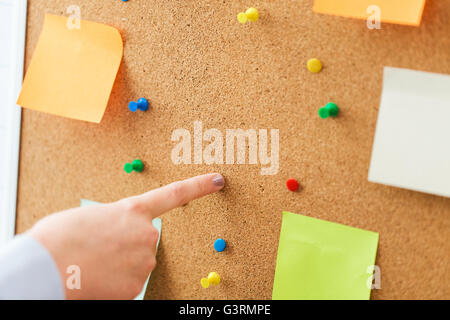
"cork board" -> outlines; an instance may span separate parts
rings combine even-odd
[[[313,1],[192,1],[152,0],[113,1],[63,0],[59,1],[29,0],[26,61],[28,67],[40,33],[45,13],[64,14],[70,5],[80,5],[83,19],[106,23],[119,29],[124,39],[124,57],[105,116],[100,125],[66,119],[27,110],[23,111],[18,206],[17,232],[22,233],[47,214],[79,205],[80,198],[108,202],[156,188],[172,181],[207,172],[219,171],[227,178],[225,191],[191,203],[164,216],[162,236],[155,269],[146,295],[147,299],[271,299],[282,209],[378,232],[380,239],[377,262],[381,269],[381,289],[372,291],[372,299],[393,299],[446,298],[450,297],[449,262],[450,199],[369,183],[367,177],[381,91],[383,65],[450,74],[449,1],[428,1],[420,28],[383,24],[381,30],[369,30],[364,21],[317,14],[311,11]],[[202,121],[204,128],[231,129],[280,129],[280,167],[277,175],[260,175],[260,165],[174,165],[171,160],[171,133],[178,128],[185,128],[192,133],[194,121]],[[317,108],[333,100],[342,108],[339,119],[324,121],[317,116]],[[257,23],[242,25],[236,22],[236,14],[250,6],[260,9],[260,19]],[[128,175],[123,172],[123,164],[135,158],[144,159],[147,169],[141,174]],[[206,290],[200,287],[200,278],[216,270],[224,281],[219,287]],[[127,103],[142,96],[152,100],[149,112],[129,113]],[[305,61],[312,57],[320,58],[325,65],[321,74],[310,74],[305,67]],[[301,182],[302,190],[295,194],[286,190],[285,180],[293,176]],[[224,253],[216,254],[211,245],[218,236],[227,239],[228,247]]]

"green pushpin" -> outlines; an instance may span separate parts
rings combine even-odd
[[[331,117],[335,117],[337,116],[339,112],[339,108],[338,107],[335,103],[331,102],[324,107],[320,108],[318,112],[320,117],[323,119],[325,119],[331,116]]]
[[[143,162],[140,160],[136,159],[131,163],[127,163],[124,165],[124,169],[126,173],[132,173],[133,171],[138,172],[142,172],[144,168]]]

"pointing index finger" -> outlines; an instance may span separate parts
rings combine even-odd
[[[183,205],[193,200],[218,191],[222,189],[225,183],[222,175],[215,173],[198,176],[181,181],[175,182],[160,188],[148,192],[139,196],[135,197],[134,201],[139,201],[145,209],[146,208],[153,218],[155,218],[166,212]]]

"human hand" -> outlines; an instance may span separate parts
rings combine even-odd
[[[190,201],[218,191],[224,187],[224,178],[219,174],[208,174],[169,184],[161,188],[150,191],[144,194],[124,199],[114,203],[73,209],[50,215],[38,222],[27,234],[38,241],[49,250],[56,263],[64,286],[67,299],[132,299],[140,293],[149,274],[154,268],[156,264],[156,248],[158,237],[158,232],[151,223],[153,219],[172,209],[184,205]],[[67,273],[67,267],[74,265],[80,267],[81,279],[81,289],[70,289],[66,287]]]

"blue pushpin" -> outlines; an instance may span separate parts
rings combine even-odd
[[[149,103],[147,99],[143,98],[140,98],[137,102],[133,101],[130,102],[128,106],[130,111],[132,112],[136,112],[138,109],[142,111],[147,111],[149,107]]]
[[[149,107],[149,103],[147,99],[143,98],[140,98],[137,102],[138,109],[142,111],[147,111]]]
[[[217,252],[221,252],[225,250],[226,247],[226,243],[224,239],[218,238],[220,239],[217,239],[214,243],[214,248]]]

